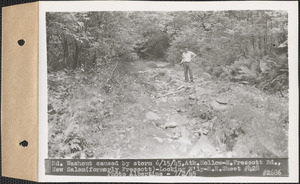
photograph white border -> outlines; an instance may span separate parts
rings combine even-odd
[[[299,144],[298,127],[298,110],[299,104],[298,93],[298,1],[235,1],[199,2],[191,1],[189,2],[143,1],[57,1],[43,1],[39,3],[39,136],[38,181],[43,182],[175,182],[173,183],[182,182],[250,182],[294,182],[299,180],[299,155],[298,148]],[[174,177],[111,177],[89,176],[63,176],[45,175],[45,159],[48,158],[48,119],[47,107],[48,103],[47,96],[47,60],[46,37],[46,25],[45,12],[69,12],[92,11],[207,11],[209,10],[284,10],[288,11],[288,31],[289,83],[289,144],[288,148],[289,156],[289,177]]]

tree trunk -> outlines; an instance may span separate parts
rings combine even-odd
[[[77,41],[75,39],[74,43],[75,45],[75,49],[73,57],[73,69],[78,68],[76,67],[80,67],[80,63],[81,64],[79,60],[79,52],[80,52]]]
[[[66,37],[64,37],[63,40],[62,44],[63,50],[63,63],[64,67],[66,67],[70,65],[69,61],[68,57],[69,58],[68,46],[68,42]]]
[[[265,46],[264,44],[265,48],[264,51],[264,55],[267,55],[268,54],[267,50],[268,52],[268,22],[266,18],[266,22],[265,37]]]

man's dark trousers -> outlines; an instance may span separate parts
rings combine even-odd
[[[185,79],[185,81],[188,82],[188,72],[189,74],[191,83],[192,81],[193,83],[193,78],[192,67],[190,63],[191,62],[184,62],[183,64]]]

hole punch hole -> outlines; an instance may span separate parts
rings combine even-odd
[[[18,43],[21,47],[22,46],[25,44],[25,40],[24,39],[20,39],[19,41],[18,39]]]
[[[28,142],[25,140],[21,142],[20,141],[19,145],[25,148],[28,146]]]

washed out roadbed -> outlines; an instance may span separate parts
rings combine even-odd
[[[128,75],[124,76],[117,88],[110,84],[111,92],[105,92],[99,83],[104,84],[99,77],[71,88],[71,76],[61,73],[52,77],[57,79],[57,75],[61,75],[63,82],[55,84],[59,89],[48,89],[54,98],[49,98],[49,149],[49,157],[62,158],[165,158],[254,157],[287,157],[288,121],[288,99],[279,96],[268,94],[252,86],[226,81],[220,81],[203,72],[196,71],[194,83],[185,83],[181,66],[170,67],[165,63],[154,62],[157,64],[141,63],[134,63]]]

